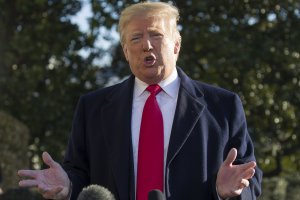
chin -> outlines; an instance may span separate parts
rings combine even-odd
[[[150,76],[151,75],[145,76],[145,82],[149,84],[154,84],[158,83],[163,80],[163,75],[161,74],[153,74]]]

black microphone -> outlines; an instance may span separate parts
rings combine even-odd
[[[148,193],[148,200],[166,200],[164,195],[160,190],[156,189],[152,190]]]
[[[83,188],[83,189],[80,193],[77,200],[115,200],[115,198],[113,194],[106,188],[102,186],[96,185],[90,185],[87,187]]]

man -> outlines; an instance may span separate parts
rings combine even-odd
[[[122,83],[87,94],[80,98],[73,123],[73,127],[64,162],[66,171],[45,152],[42,159],[50,168],[42,170],[20,170],[18,174],[29,179],[20,181],[20,187],[36,187],[45,198],[54,199],[68,199],[72,192],[71,199],[75,199],[82,188],[90,184],[98,184],[108,188],[117,199],[125,200],[129,199],[146,200],[148,192],[152,189],[161,189],[168,200],[201,199],[256,199],[260,194],[260,188],[262,173],[256,166],[252,142],[247,131],[246,122],[241,102],[237,95],[225,90],[192,80],[179,68],[175,68],[181,44],[181,38],[177,28],[177,22],[179,17],[178,10],[174,7],[166,3],[156,2],[145,2],[132,5],[122,12],[119,23],[119,29],[123,50],[133,75]],[[152,114],[154,109],[156,115],[147,122],[146,111]],[[154,151],[149,153],[143,148],[148,145]],[[156,93],[148,92],[149,87],[155,87]],[[150,134],[149,138],[143,134],[150,129]],[[162,132],[162,140],[157,132]],[[149,101],[152,107],[147,108]],[[159,157],[152,157],[154,153]],[[148,158],[153,160],[148,162]]]

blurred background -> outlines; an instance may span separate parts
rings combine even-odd
[[[130,74],[128,65],[124,58],[116,30],[120,11],[128,5],[139,1],[129,0],[124,1],[114,0],[33,0],[29,1],[17,0],[0,0],[0,194],[0,200],[21,199],[34,200],[42,198],[33,190],[18,189],[17,170],[23,168],[43,168],[40,155],[44,151],[48,151],[58,162],[62,162],[70,131],[74,109],[81,94],[119,82]],[[248,123],[248,128],[254,142],[259,167],[264,171],[263,194],[260,199],[267,200],[299,199],[300,177],[300,50],[300,2],[296,0],[243,0],[239,1],[191,0],[181,1],[164,1],[172,3],[180,9],[180,17],[179,27],[182,38],[182,47],[178,63],[192,78],[223,87],[238,93],[243,102]]]

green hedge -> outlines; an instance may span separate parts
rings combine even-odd
[[[263,181],[262,191],[263,191],[262,195],[259,200],[298,200],[300,199],[299,195],[300,187],[300,176],[298,175],[294,175],[296,176],[280,177],[264,178]]]

